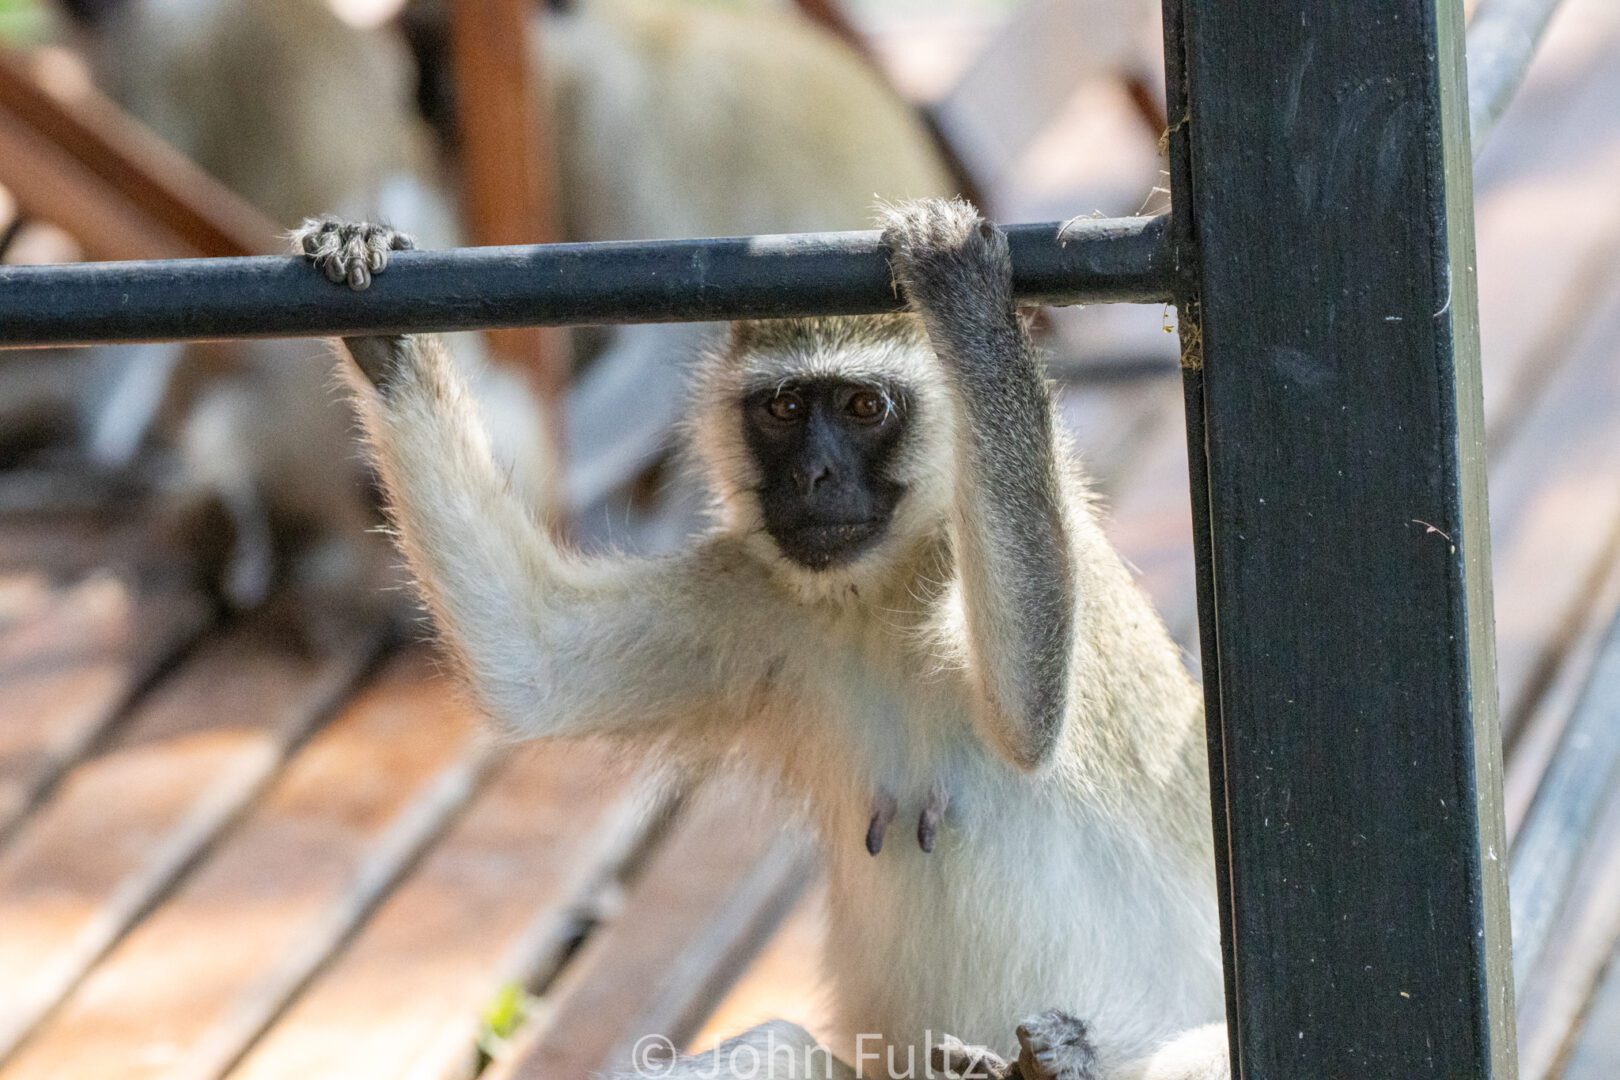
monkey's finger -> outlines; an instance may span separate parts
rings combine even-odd
[[[364,239],[366,260],[371,273],[378,273],[386,268],[392,243],[392,230],[378,229],[368,233]]]
[[[330,255],[320,258],[320,266],[329,280],[335,283],[344,283],[348,276],[348,272],[342,260]]]
[[[347,275],[347,283],[352,290],[362,291],[368,288],[371,281],[371,274],[363,260],[356,260],[349,263]]]

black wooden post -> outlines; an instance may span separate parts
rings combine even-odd
[[[1476,317],[1469,142],[1460,0],[1243,0],[1165,0],[1173,185],[1205,659],[1234,1064],[1244,1078],[1512,1077],[1515,1070]]]

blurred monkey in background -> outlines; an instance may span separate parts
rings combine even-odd
[[[100,88],[187,156],[282,224],[328,210],[369,212],[406,223],[451,246],[460,240],[452,206],[436,176],[432,134],[414,112],[415,76],[409,51],[393,35],[348,25],[319,0],[62,0]],[[314,375],[328,346],[315,341],[265,340],[210,347],[226,360],[172,378],[174,351],[109,349],[121,385],[110,401],[170,399],[153,413],[176,454],[171,482],[185,521],[197,507],[224,509],[232,528],[216,582],[224,599],[237,607],[254,607],[281,579],[330,615],[375,607],[395,562],[378,536],[366,470],[344,447],[354,420],[326,381]],[[539,490],[535,471],[543,438],[541,413],[520,377],[484,364],[476,335],[457,335],[453,350],[491,419],[496,452],[520,494]],[[114,443],[133,455],[136,442],[108,434],[129,428],[128,417],[107,408],[87,433],[91,454],[103,464],[118,464]]]
[[[876,199],[950,194],[948,171],[920,119],[860,56],[791,10],[648,0],[584,0],[564,11],[536,9],[533,47],[556,150],[561,223],[567,240],[603,240],[861,228]],[[387,220],[432,247],[461,241],[442,175],[454,157],[455,120],[445,0],[411,0],[396,23],[365,29],[338,18],[328,0],[59,0],[100,87],[159,134],[283,225],[325,212]],[[320,345],[280,341],[240,343],[233,373],[202,388],[173,424],[181,491],[214,499],[229,510],[236,538],[223,578],[224,596],[241,605],[253,604],[284,574],[305,585],[339,584],[346,600],[369,595],[394,562],[370,528],[377,522],[364,472],[332,467],[350,455],[351,414],[308,357]],[[604,507],[669,446],[681,399],[682,371],[718,326],[622,326],[596,336],[600,353],[586,362],[566,404],[566,504],[577,511]],[[538,412],[518,379],[481,364],[476,339],[462,335],[454,351],[472,372],[501,457],[521,490],[537,490]],[[128,374],[149,384],[169,376],[163,361],[148,361],[149,371]]]

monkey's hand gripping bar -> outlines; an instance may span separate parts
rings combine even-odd
[[[709,239],[474,248],[394,253],[380,283],[362,293],[332,283],[298,257],[257,257],[0,267],[0,348],[257,337],[343,336],[568,324],[696,321],[876,313],[900,308],[879,233],[865,231]],[[1016,294],[1028,303],[1162,302],[1171,299],[1172,265],[1165,217],[1136,217],[1008,226]]]

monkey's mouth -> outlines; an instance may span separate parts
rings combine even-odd
[[[774,531],[772,535],[785,556],[808,569],[821,570],[848,563],[877,540],[884,531],[886,523],[881,519],[869,519],[863,521],[834,523],[814,522]]]

